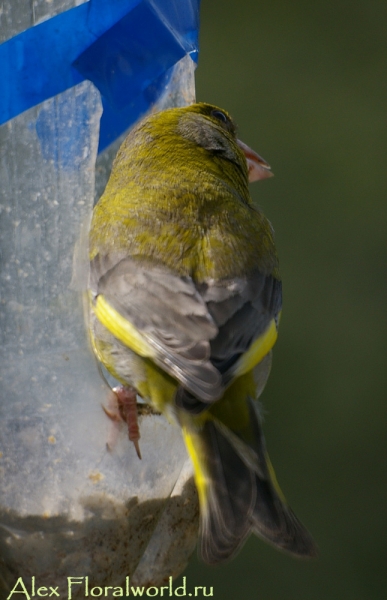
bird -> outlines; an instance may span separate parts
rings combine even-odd
[[[88,317],[91,346],[98,361],[121,385],[115,388],[121,416],[129,421],[129,434],[139,454],[139,431],[135,419],[137,394],[154,409],[180,425],[187,450],[192,462],[200,509],[198,552],[204,562],[214,565],[226,562],[235,556],[251,533],[300,558],[316,556],[316,543],[285,501],[267,453],[258,399],[269,376],[273,346],[277,338],[282,305],[282,288],[272,226],[250,197],[249,183],[272,177],[270,165],[237,137],[236,123],[224,109],[202,102],[152,113],[133,127],[118,151],[106,189],[93,210],[89,235]]]

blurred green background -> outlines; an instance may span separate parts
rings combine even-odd
[[[307,0],[261,2],[257,0],[201,0],[201,48],[197,78],[197,98],[227,108],[239,125],[240,137],[271,163],[276,178],[252,185],[251,192],[275,228],[284,287],[284,308],[271,376],[262,398],[266,411],[265,432],[271,458],[288,501],[316,539],[321,552],[317,561],[298,561],[251,537],[236,559],[224,567],[210,568],[193,559],[185,573],[188,586],[213,586],[214,598],[252,600],[387,599],[387,443],[386,395],[387,383],[386,159],[387,155],[387,4],[385,0],[363,2]]]

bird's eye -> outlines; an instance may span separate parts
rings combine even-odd
[[[228,119],[226,115],[221,111],[216,109],[211,112],[211,115],[222,122],[226,124],[228,123]]]

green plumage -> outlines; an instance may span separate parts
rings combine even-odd
[[[179,274],[191,276],[200,282],[208,279],[232,277],[258,268],[262,274],[278,274],[278,263],[271,226],[260,211],[252,204],[248,190],[247,170],[245,157],[235,142],[235,136],[210,117],[210,106],[197,104],[198,109],[173,109],[154,115],[134,128],[120,148],[114,163],[112,174],[105,192],[94,211],[90,242],[91,258],[97,254],[123,250],[132,256],[145,256],[161,262]],[[208,147],[197,145],[200,133]],[[197,132],[197,124],[201,119],[203,123]],[[215,140],[208,138],[213,132]]]
[[[271,224],[252,203],[248,189],[250,150],[236,139],[235,126],[226,112],[208,104],[197,104],[184,108],[171,109],[148,117],[133,129],[118,152],[106,190],[94,210],[90,233],[90,325],[93,347],[98,359],[124,385],[133,387],[148,402],[163,412],[173,412],[181,426],[194,466],[201,507],[201,555],[207,562],[215,563],[231,558],[251,530],[278,546],[300,555],[312,555],[315,551],[311,538],[287,506],[270,471],[259,418],[253,403],[264,387],[270,368],[271,348],[275,341],[281,305],[281,286]],[[268,165],[255,154],[253,160],[266,178]]]

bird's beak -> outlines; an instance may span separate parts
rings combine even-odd
[[[249,178],[249,183],[256,181],[268,178],[273,176],[270,165],[266,161],[247,145],[238,139],[237,143],[243,152],[246,158],[248,168]]]

